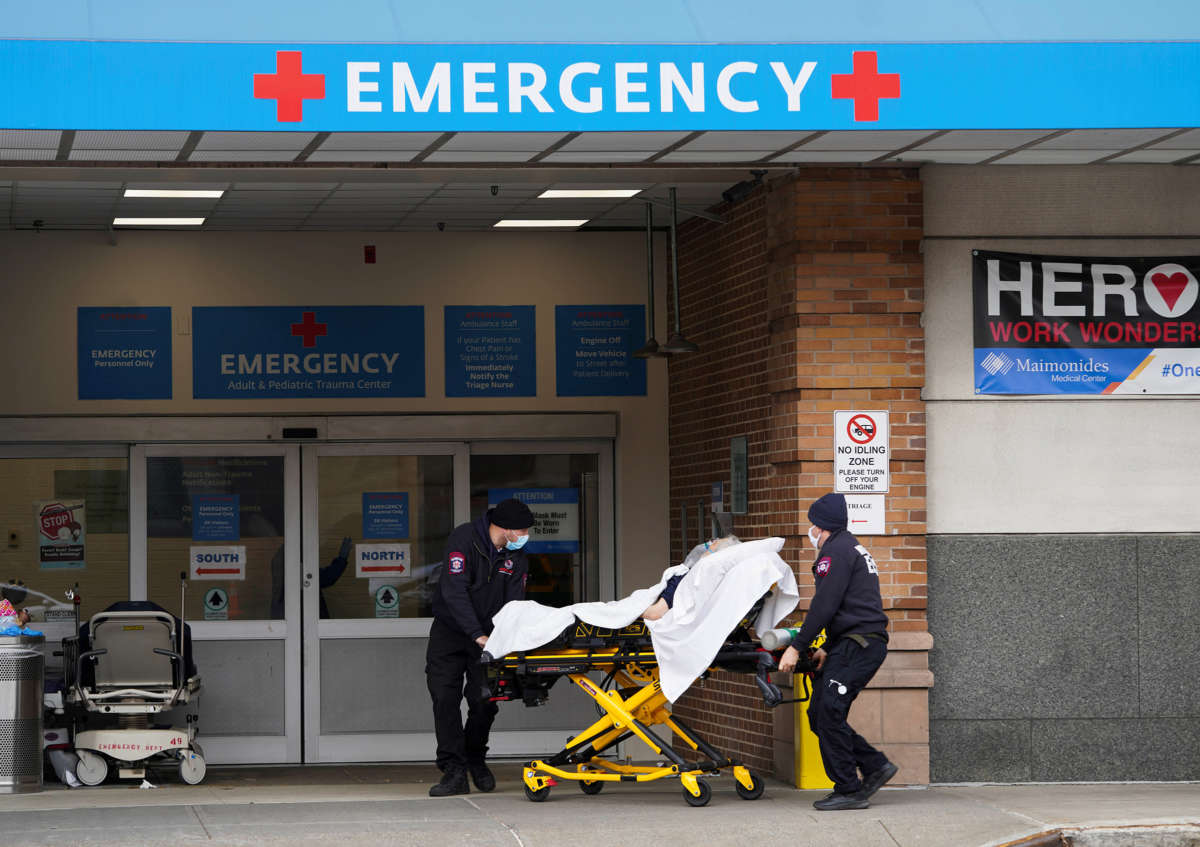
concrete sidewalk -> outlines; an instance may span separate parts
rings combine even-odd
[[[490,847],[653,845],[749,845],[781,843],[838,847],[975,847],[1005,844],[1059,828],[1165,824],[1200,825],[1200,783],[941,786],[924,789],[884,789],[876,795],[869,810],[819,814],[810,806],[823,792],[801,791],[769,779],[764,797],[750,802],[739,799],[728,774],[711,780],[713,795],[708,807],[692,808],[685,804],[677,781],[607,785],[599,796],[585,796],[576,785],[560,783],[545,803],[528,802],[521,787],[519,764],[501,764],[495,768],[500,785],[494,793],[431,800],[426,793],[438,773],[430,766],[324,766],[264,768],[213,768],[201,786],[184,786],[169,771],[150,778],[162,787],[142,791],[134,783],[68,790],[52,783],[40,794],[0,797],[0,830],[6,843],[24,845],[133,845],[205,843],[227,845],[340,843]],[[1156,841],[1145,837],[1120,844],[1192,844],[1200,841]]]

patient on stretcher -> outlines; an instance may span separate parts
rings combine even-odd
[[[653,621],[661,619],[672,607],[676,590],[679,584],[687,573],[699,559],[726,547],[740,542],[736,535],[732,535],[711,539],[693,548],[685,559],[681,566],[687,570],[676,573],[668,578],[666,586],[655,602],[645,609],[641,616],[644,620]]]
[[[505,605],[496,616],[483,659],[487,661],[548,645],[577,621],[608,630],[622,630],[642,617],[661,672],[662,689],[672,702],[705,670],[731,633],[755,606],[761,606],[753,625],[759,633],[771,628],[798,605],[798,593],[793,572],[778,554],[783,544],[781,537],[742,542],[732,536],[698,545],[681,564],[667,568],[656,585],[635,591],[621,600],[575,604],[562,608],[547,607],[532,601],[514,601]]]

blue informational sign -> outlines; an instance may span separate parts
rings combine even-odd
[[[644,396],[646,392],[646,360],[634,358],[632,354],[646,340],[644,307],[639,305],[556,306],[556,379],[558,396]]]
[[[535,521],[524,549],[531,553],[579,553],[580,547],[579,490],[575,488],[551,488],[511,489],[489,489],[488,494],[489,509],[506,499],[515,498],[525,503],[533,513]]]
[[[1189,127],[1200,125],[1200,102],[1193,83],[1200,75],[1200,43],[1181,41],[1074,43],[1020,43],[528,44],[328,44],[9,40],[0,40],[0,111],[9,127],[35,129],[243,130],[454,132],[937,129]]]
[[[77,313],[78,399],[172,399],[171,312],[170,307],[79,307]]]
[[[536,397],[535,306],[445,306],[444,310],[445,354],[445,396],[450,397]]]
[[[193,364],[195,397],[225,399],[268,398],[423,397],[425,393],[425,339],[423,306],[291,306],[287,307],[198,307],[193,309]]]
[[[362,497],[362,538],[367,539],[403,539],[409,537],[409,492],[363,492]]]
[[[192,520],[192,541],[240,541],[240,496],[236,494],[196,494],[191,496]]]

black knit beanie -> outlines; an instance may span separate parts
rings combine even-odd
[[[511,530],[522,530],[531,528],[535,522],[534,515],[526,504],[514,498],[509,498],[496,505],[491,511],[490,522],[501,528]]]
[[[816,500],[810,507],[807,514],[810,523],[822,529],[833,531],[845,530],[848,523],[848,516],[846,503],[844,495],[837,493],[829,493]]]

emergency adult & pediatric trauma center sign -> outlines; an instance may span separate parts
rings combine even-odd
[[[1200,102],[1193,85],[1200,76],[1200,44],[1184,42],[854,44],[288,44],[0,39],[0,109],[9,126],[29,129],[299,131],[583,131],[1002,128],[1057,127],[1184,127],[1200,125]]]
[[[1051,256],[975,251],[973,257],[974,325],[974,375],[977,394],[1200,394],[1200,257],[1116,258]]]

